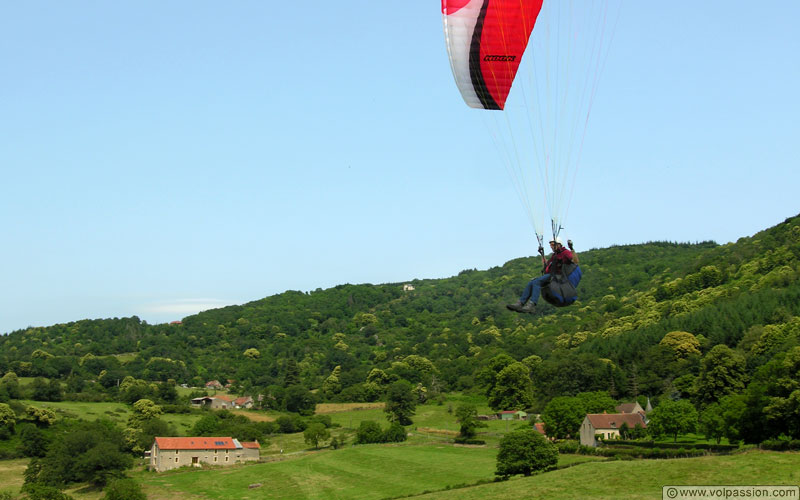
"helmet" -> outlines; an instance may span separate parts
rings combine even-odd
[[[563,246],[563,243],[560,237],[555,237],[552,241],[551,239],[551,243],[555,243],[559,244]]]

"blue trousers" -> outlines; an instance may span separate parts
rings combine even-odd
[[[546,274],[539,277],[532,279],[526,286],[520,298],[520,303],[524,304],[529,300],[536,304],[540,295],[542,286],[544,286],[549,282],[551,278],[550,274]]]

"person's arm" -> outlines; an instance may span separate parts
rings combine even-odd
[[[572,262],[575,264],[579,264],[579,259],[577,254],[574,249],[572,240],[568,240],[568,246],[572,255]]]
[[[542,247],[540,243],[540,246],[538,247],[538,251],[541,257],[542,263],[542,267],[543,265],[541,272],[542,275],[546,274],[547,270],[547,261],[545,257],[543,245]]]

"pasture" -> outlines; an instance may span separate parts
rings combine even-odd
[[[103,418],[110,420],[123,427],[127,422],[131,412],[130,407],[124,403],[102,402],[77,402],[73,401],[47,402],[28,400],[20,400],[21,404],[42,408],[48,408],[53,410],[58,418],[68,418],[91,421]],[[196,421],[200,419],[202,415],[194,413],[186,414],[162,414],[161,419],[175,426],[179,434],[186,435]]]
[[[441,444],[421,445],[420,444],[350,446],[339,450],[326,450],[286,456],[270,462],[209,470],[182,470],[160,474],[143,472],[136,476],[151,499],[167,500],[193,494],[207,500],[238,499],[330,499],[339,498],[373,500],[420,494],[426,491],[435,491],[493,480],[497,449],[487,447],[463,447]],[[561,465],[597,460],[593,457],[564,456]],[[258,483],[263,487],[250,489],[249,485]]]
[[[627,499],[631,500],[658,499],[662,498],[662,487],[668,485],[800,485],[800,453],[783,453],[752,450],[745,453],[723,456],[708,456],[693,458],[661,460],[607,461],[585,463],[575,467],[553,471],[528,478],[518,477],[509,481],[423,495],[415,498],[429,500],[482,500],[488,498],[545,498],[549,500],[598,499]]]
[[[559,469],[529,478],[516,477],[504,482],[493,483],[498,440],[506,431],[530,424],[519,421],[488,421],[489,427],[480,429],[479,438],[486,440],[486,446],[454,446],[451,438],[458,428],[453,411],[461,401],[457,400],[419,406],[406,443],[352,446],[355,431],[363,420],[373,420],[385,427],[387,422],[381,405],[339,405],[320,408],[336,425],[331,434],[348,442],[344,448],[313,450],[304,442],[302,433],[272,435],[263,445],[261,452],[263,462],[224,468],[186,469],[159,474],[140,467],[130,473],[142,486],[150,500],[293,499],[389,499],[409,496],[434,500],[500,498],[504,497],[561,499],[660,498],[662,485],[683,484],[729,485],[800,484],[800,454],[752,451],[726,456],[708,456],[686,459],[618,461],[580,455],[560,455]],[[130,411],[126,405],[117,403],[40,402],[24,401],[35,406],[52,408],[58,415],[89,420],[104,417],[124,425]],[[0,491],[19,492],[27,460],[0,460]],[[185,434],[200,414],[168,415],[163,416]],[[103,496],[100,490],[77,486],[66,491],[77,500],[98,500]],[[278,414],[248,411],[241,414],[274,418]],[[701,436],[684,436],[689,441],[702,441]],[[490,413],[488,409],[478,404],[478,413]]]

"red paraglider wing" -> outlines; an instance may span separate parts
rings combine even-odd
[[[452,69],[458,87],[466,103],[471,107],[489,109],[503,109],[524,52],[542,6],[542,0],[442,0],[442,9],[446,41]]]

